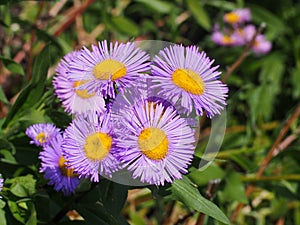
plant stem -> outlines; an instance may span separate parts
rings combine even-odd
[[[248,176],[242,177],[242,181],[247,182],[254,182],[269,181],[273,181],[288,180],[292,180],[299,181],[300,179],[300,175],[298,174],[284,174],[286,175],[269,176],[260,176],[262,177]]]
[[[269,163],[273,157],[275,152],[282,141],[282,140],[288,131],[295,120],[299,117],[300,113],[300,105],[298,105],[292,115],[285,124],[285,125],[281,130],[276,139],[274,143],[270,149],[268,153],[262,162],[260,167],[255,176],[257,180],[260,176],[261,176]],[[236,208],[233,213],[230,219],[231,222],[234,222],[238,214],[244,205],[245,204],[240,203]],[[246,192],[246,196],[249,197],[252,193],[254,189],[254,185],[251,185],[247,187]]]
[[[226,73],[222,79],[223,82],[227,82],[226,81],[230,75],[231,74],[235,71],[238,67],[245,59],[248,54],[248,53],[255,42],[256,37],[261,33],[265,26],[265,25],[263,22],[258,29],[256,31],[252,37],[250,41],[245,47],[244,50],[238,59],[228,68]]]

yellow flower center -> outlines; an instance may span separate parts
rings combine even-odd
[[[111,76],[111,78],[113,81],[121,78],[126,75],[127,70],[124,64],[118,61],[111,59],[107,59],[103,61],[102,61],[95,66],[93,70],[94,77],[101,80],[109,80]]]
[[[190,93],[198,95],[204,94],[203,93],[205,89],[205,84],[200,76],[192,70],[184,69],[179,68],[174,71],[172,75],[172,81],[179,87]]]
[[[42,144],[46,142],[48,138],[48,135],[46,133],[42,132],[36,135],[36,140],[40,143]]]
[[[224,35],[222,39],[222,40],[224,44],[228,44],[232,43],[232,40],[230,36]]]
[[[79,97],[86,99],[94,96],[95,95],[94,91],[93,93],[89,93],[87,89],[76,89],[75,92]],[[79,81],[75,81],[73,85],[74,88],[76,88],[88,82],[88,80],[81,80]]]
[[[168,145],[169,143],[166,135],[165,132],[158,128],[152,127],[148,128],[145,128],[140,134],[138,138],[138,144],[140,149],[144,155],[150,159],[157,160],[159,160],[164,159],[168,152]]]
[[[227,22],[232,24],[237,22],[239,21],[239,17],[236,13],[232,12],[225,14],[225,19]]]
[[[75,170],[68,168],[67,167],[65,163],[67,162],[65,158],[62,156],[61,156],[58,163],[60,170],[63,175],[68,177],[72,177],[76,176],[73,171]]]
[[[84,146],[84,150],[87,158],[88,158],[93,161],[98,161],[104,159],[108,154],[112,145],[112,139],[108,134],[99,132],[97,132],[90,135],[86,138],[86,141]]]

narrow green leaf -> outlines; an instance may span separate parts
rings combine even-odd
[[[231,11],[237,8],[236,4],[235,3],[224,0],[209,0],[211,1],[206,1],[206,4],[212,6],[222,9],[224,9],[230,11]]]
[[[291,72],[291,84],[293,87],[293,97],[295,98],[299,98],[300,96],[300,65],[299,67],[293,68]]]
[[[23,69],[21,65],[12,60],[13,59],[6,58],[0,55],[0,61],[2,61],[3,65],[10,71],[15,74],[23,75],[25,74]]]
[[[202,4],[201,1],[197,0],[187,0],[187,5],[189,9],[193,15],[197,22],[200,26],[207,30],[210,30],[211,28],[211,22],[209,17],[204,9]]]
[[[5,214],[5,211],[2,209],[0,209],[0,217],[1,225],[7,225]]]
[[[163,1],[157,0],[150,0],[152,1],[146,0],[135,0],[133,1],[138,2],[143,4],[147,7],[157,12],[162,13],[168,13],[172,10],[173,6],[170,2]]]
[[[0,152],[0,154],[4,157],[0,159],[2,160],[0,161],[9,163],[13,164],[17,164],[17,163],[14,156],[13,155],[11,151],[3,149],[1,149]]]
[[[7,99],[5,94],[2,88],[2,86],[0,86],[0,101],[1,101],[6,104],[10,104],[9,103],[8,99]]]
[[[2,200],[0,198],[0,218],[1,224],[6,225],[7,225],[5,214],[5,211],[2,209],[5,207],[6,203]]]
[[[277,38],[278,36],[284,32],[285,32],[287,26],[286,26],[281,18],[270,12],[270,11],[263,7],[257,5],[251,4],[250,5],[251,12],[253,20],[253,21],[259,24],[264,22],[267,26],[266,30],[269,38],[272,40]]]
[[[259,78],[261,85],[250,90],[249,91],[248,102],[250,106],[251,115],[252,123],[256,122],[257,118],[268,120],[271,118],[271,114],[273,111],[274,106],[277,95],[281,92],[281,81],[285,68],[285,59],[281,54],[273,53],[263,59],[263,66],[260,73]]]
[[[139,33],[139,28],[136,23],[128,18],[120,16],[115,16],[117,17],[112,17],[112,23],[115,28],[121,32],[127,34],[131,36],[137,36]]]
[[[109,223],[106,218],[102,216],[105,212],[103,212],[104,208],[101,209],[101,207],[97,207],[97,205],[93,205],[89,204],[91,205],[78,205],[74,207],[85,220],[87,224],[107,225],[113,225]]]
[[[105,205],[107,210],[113,214],[115,216],[119,216],[124,204],[127,198],[128,188],[129,187],[116,183],[106,180],[104,181],[103,180],[99,186],[100,189],[104,191],[100,192],[103,194],[102,199],[103,204]]]
[[[40,99],[43,94],[46,80],[47,76],[48,69],[52,63],[52,59],[51,56],[58,55],[51,52],[53,47],[51,45],[47,45],[35,59],[34,63],[33,68],[32,78],[30,82],[23,90],[10,110],[2,127],[6,128],[11,121],[23,110],[30,108]]]
[[[183,176],[183,179],[174,181],[174,182],[170,188],[171,193],[172,191],[171,197],[176,200],[180,201],[186,205],[186,206],[191,208],[199,212],[201,212],[225,224],[230,224],[229,220],[228,219],[222,211],[212,202],[203,197],[200,193],[197,188],[195,188],[190,180],[185,176]]]
[[[245,170],[248,171],[252,171],[256,169],[257,167],[257,165],[255,163],[245,156],[241,154],[233,154],[229,156],[230,159],[234,161]]]
[[[25,225],[36,225],[37,223],[37,215],[35,207],[33,203],[31,202],[26,203],[29,205],[29,211],[30,209],[29,217]]]

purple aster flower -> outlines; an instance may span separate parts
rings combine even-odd
[[[256,27],[253,25],[249,25],[245,26],[243,29],[239,29],[239,32],[244,39],[245,39],[245,43],[250,42],[256,31]]]
[[[187,173],[187,167],[191,162],[193,157],[195,140],[194,136],[194,132],[188,125],[184,119],[179,116],[173,107],[167,107],[160,103],[146,101],[133,106],[132,110],[120,115],[119,119],[124,127],[117,135],[119,140],[118,145],[120,148],[117,153],[119,160],[122,161],[128,170],[133,172],[133,179],[139,178],[144,183],[159,185],[164,185],[165,182],[171,182],[176,179],[181,179],[183,173]]]
[[[81,73],[72,73],[72,80],[70,79],[69,74],[69,67],[70,63],[76,59],[79,54],[80,56],[80,51],[75,51],[70,53],[69,53],[61,60],[56,69],[57,73],[53,80],[53,85],[55,89],[55,93],[62,102],[62,103],[65,108],[66,112],[74,114],[75,113],[85,113],[93,110],[99,112],[103,112],[105,109],[105,103],[103,97],[97,95],[93,92],[89,92],[85,89],[79,89],[77,88],[87,83],[90,80],[82,79]]]
[[[0,175],[0,191],[1,193],[3,186],[4,182],[4,178],[3,180],[1,173]],[[1,195],[0,198],[2,198]]]
[[[135,43],[110,43],[108,48],[107,41],[98,42],[98,45],[92,45],[92,52],[85,47],[83,47],[79,56],[70,63],[70,75],[71,79],[76,79],[80,73],[82,78],[80,79],[89,81],[88,83],[78,88],[87,88],[90,92],[94,92],[105,97],[108,96],[115,99],[115,84],[121,93],[124,88],[133,85],[134,82],[141,77],[141,75],[149,70],[149,55],[145,52],[136,47]]]
[[[251,49],[252,49],[252,51],[258,55],[266,54],[267,53],[271,50],[272,46],[272,43],[270,41],[266,40],[265,36],[263,35],[257,35],[257,36]]]
[[[211,67],[214,61],[209,59],[203,51],[199,54],[198,47],[194,46],[189,47],[185,47],[181,45],[177,45],[161,50],[159,54],[154,57],[154,63],[152,66],[153,81],[158,83],[154,86],[160,88],[159,94],[161,94],[164,98],[169,99],[175,105],[177,101],[180,101],[182,106],[189,115],[192,111],[194,107],[198,116],[203,114],[203,109],[205,109],[208,117],[211,117],[216,114],[220,114],[226,104],[225,100],[227,96],[228,90],[227,86],[217,79],[218,79],[221,72],[215,71],[219,66]]]
[[[249,9],[247,8],[243,9],[237,9],[231,12],[225,14],[223,18],[225,22],[226,22],[233,25],[242,23],[247,22],[251,20],[251,13]]]
[[[49,180],[48,183],[50,185],[54,185],[54,189],[57,191],[62,191],[64,195],[69,195],[74,193],[79,183],[79,179],[78,177],[69,166],[70,166],[69,161],[68,163],[63,155],[64,153],[63,147],[62,149],[63,138],[61,134],[59,134],[49,140],[49,144],[44,146],[42,151],[40,153],[39,158],[41,161],[41,165],[40,172],[44,172],[45,179]]]
[[[30,144],[34,144],[38,146],[42,146],[48,144],[49,140],[53,137],[60,133],[60,131],[55,125],[47,123],[39,123],[41,124],[36,124],[32,125],[26,129],[26,135],[32,139],[32,141],[30,141]]]
[[[63,147],[66,152],[65,156],[67,160],[72,166],[75,172],[79,174],[79,177],[90,177],[91,181],[99,182],[99,175],[106,175],[111,177],[111,174],[119,169],[119,161],[115,158],[114,154],[116,147],[116,142],[109,114],[105,114],[99,115],[95,113],[88,113],[90,114],[86,117],[79,115],[75,118],[65,132],[65,140]]]
[[[244,44],[245,42],[243,38],[240,34],[236,32],[225,34],[219,31],[214,31],[212,35],[211,40],[215,43],[222,46],[240,46]]]

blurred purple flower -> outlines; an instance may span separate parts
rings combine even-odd
[[[230,24],[234,25],[239,24],[250,21],[251,19],[251,13],[249,9],[247,8],[243,8],[245,9],[237,9],[231,12],[225,14],[223,18],[224,21]]]
[[[219,45],[224,46],[240,46],[244,44],[244,40],[242,36],[238,33],[236,32],[229,34],[223,34],[223,33],[219,31],[214,31],[211,38],[213,42]]]
[[[266,54],[267,53],[271,50],[272,46],[272,43],[270,41],[266,40],[265,36],[260,34],[259,36],[258,34],[251,49],[254,50],[252,51],[258,55]]]
[[[3,187],[4,181],[3,177],[2,179],[2,174],[0,174],[0,192],[1,192]],[[0,198],[2,198],[1,195]]]

